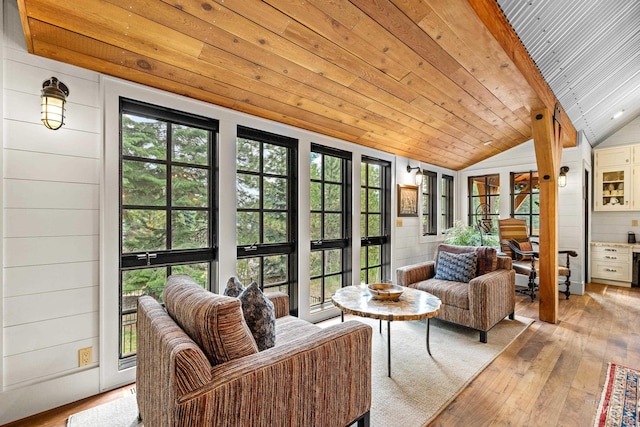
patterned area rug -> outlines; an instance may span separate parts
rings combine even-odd
[[[640,371],[612,363],[609,363],[607,376],[601,398],[594,425],[596,427],[637,427],[639,419],[638,415],[639,407],[638,380],[640,376]]]

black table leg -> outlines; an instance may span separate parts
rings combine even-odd
[[[427,318],[426,337],[426,343],[428,354],[431,356],[429,341],[430,320],[431,319]]]
[[[391,343],[390,324],[391,320],[388,320],[388,326],[387,330],[388,334],[388,377],[391,377]]]

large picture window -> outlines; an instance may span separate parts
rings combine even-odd
[[[500,183],[499,174],[488,175],[471,177],[468,178],[469,209],[468,213],[469,225],[476,226],[481,225],[482,229],[485,234],[497,234],[497,222],[499,218],[499,205]]]
[[[361,167],[361,283],[374,283],[386,280],[391,280],[390,261],[390,239],[389,235],[391,206],[390,205],[390,188],[391,184],[390,163],[370,158],[363,157]]]
[[[245,284],[255,281],[265,289],[282,291],[290,295],[291,312],[297,314],[297,274],[296,270],[297,210],[297,140],[266,132],[239,126],[237,133],[237,180],[236,184],[237,198],[237,276]]]
[[[454,180],[453,176],[446,175],[442,175],[441,184],[441,227],[442,231],[452,228],[454,223],[454,216],[453,209],[454,197],[453,193],[454,189]]]
[[[526,220],[530,236],[538,236],[540,223],[540,207],[539,180],[537,171],[523,172],[511,173],[511,217]]]
[[[422,235],[437,235],[437,218],[436,214],[437,198],[437,173],[423,169],[423,180],[421,185],[422,201],[422,210],[421,214],[422,218]]]
[[[120,99],[120,194],[120,321],[120,352],[121,368],[133,364],[136,351],[136,300],[141,295],[149,295],[162,302],[165,281],[168,275],[180,273],[189,274],[203,287],[210,288],[212,261],[216,258],[215,247],[215,176],[213,168],[218,128],[218,121],[126,99]]]
[[[331,296],[338,288],[351,284],[351,253],[350,249],[351,233],[351,153],[313,144],[311,148],[310,174],[311,178],[310,189],[310,235],[311,239],[310,270],[310,310],[317,310],[334,307],[331,301]]]

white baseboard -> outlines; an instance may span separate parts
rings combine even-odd
[[[31,416],[99,393],[99,367],[65,376],[26,386],[5,391],[0,394],[0,425]]]

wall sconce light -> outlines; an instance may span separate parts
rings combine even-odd
[[[412,170],[417,170],[415,178],[415,183],[418,187],[422,184],[423,176],[420,166],[412,167],[409,165],[407,165],[407,172],[411,174]]]
[[[569,167],[563,165],[560,169],[560,174],[558,178],[558,186],[561,187],[565,187],[567,183],[567,179],[566,174],[569,170]]]
[[[64,118],[66,98],[69,94],[69,90],[65,84],[61,82],[55,77],[51,77],[50,79],[43,82],[41,97],[41,120],[48,129],[57,130],[64,124]]]

